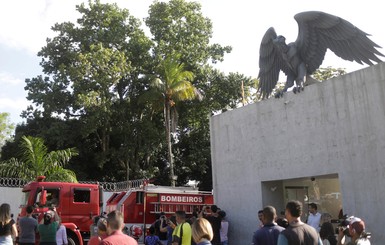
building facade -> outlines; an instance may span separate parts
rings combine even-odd
[[[219,207],[226,211],[230,225],[229,238],[230,244],[250,244],[253,233],[258,227],[257,211],[266,205],[274,205],[279,213],[284,210],[285,204],[289,199],[297,199],[306,204],[312,202],[318,203],[320,212],[328,212],[336,219],[341,208],[345,214],[361,217],[366,222],[367,230],[372,232],[372,244],[382,244],[385,239],[385,234],[382,230],[385,225],[385,221],[379,217],[385,204],[385,196],[383,192],[385,185],[385,64],[381,63],[364,69],[306,87],[300,94],[286,93],[283,98],[277,99],[273,98],[252,104],[212,117],[210,122],[213,183],[215,200]],[[302,218],[306,220],[306,213]]]

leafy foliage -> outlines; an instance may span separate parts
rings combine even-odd
[[[343,68],[333,68],[329,66],[330,67],[323,68],[321,67],[314,72],[312,76],[314,78],[320,81],[323,81],[336,77],[346,74],[346,70]]]
[[[28,123],[20,125],[16,128],[15,143],[9,143],[3,148],[4,160],[13,158],[17,151],[17,145],[25,134],[43,138],[50,150],[76,147],[80,154],[70,162],[69,168],[77,173],[78,178],[108,181],[148,177],[154,179],[155,183],[169,184],[170,156],[174,157],[178,185],[183,185],[189,180],[199,180],[203,188],[211,191],[211,167],[209,125],[209,116],[215,113],[220,113],[255,100],[256,80],[234,72],[227,76],[212,67],[212,63],[223,61],[225,54],[231,52],[231,47],[209,42],[212,36],[212,22],[201,14],[201,7],[198,3],[181,0],[173,0],[166,2],[155,1],[149,8],[149,16],[143,20],[153,36],[147,37],[141,27],[141,22],[130,14],[128,10],[119,8],[116,4],[102,4],[98,0],[75,7],[81,16],[76,23],[67,22],[55,24],[51,29],[57,34],[52,38],[47,39],[47,43],[39,53],[44,74],[26,80],[27,97],[33,104],[23,113]],[[203,95],[202,100],[190,100],[198,95],[198,91]],[[171,123],[165,131],[168,122],[175,122],[177,118],[179,124]],[[168,142],[172,142],[173,147],[171,152]]]
[[[4,145],[6,140],[9,139],[9,138],[12,133],[14,129],[14,124],[10,123],[9,118],[9,113],[3,112],[4,113],[0,113],[0,148]]]
[[[78,155],[77,151],[73,148],[48,152],[47,148],[41,138],[30,137],[24,136],[21,147],[22,151],[20,153],[20,159],[12,158],[6,162],[2,162],[0,170],[1,176],[8,177],[16,177],[31,181],[38,176],[46,176],[47,181],[77,182],[76,178],[76,174],[72,171],[64,168],[72,157]]]

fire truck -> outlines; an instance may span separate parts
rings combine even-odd
[[[40,176],[34,181],[30,182],[23,187],[23,199],[20,212],[18,218],[22,217],[26,215],[26,207],[30,205],[34,206],[33,216],[40,221],[43,217],[45,213],[55,206],[62,223],[66,227],[69,245],[81,245],[86,244],[90,237],[90,230],[93,224],[94,218],[108,212],[115,210],[119,210],[124,214],[125,230],[128,234],[133,236],[141,242],[146,234],[146,230],[155,222],[157,214],[163,212],[169,216],[178,210],[183,210],[190,216],[194,210],[213,203],[213,196],[211,192],[202,192],[189,187],[176,187],[158,186],[150,184],[148,180],[137,180],[114,183],[76,183],[54,182],[44,182],[45,176]],[[103,198],[109,197],[107,202],[103,202]]]

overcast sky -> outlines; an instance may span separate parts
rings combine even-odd
[[[327,12],[346,19],[362,30],[372,35],[371,39],[381,46],[385,46],[385,33],[383,11],[379,1],[351,1],[339,0],[335,1],[327,0],[320,1],[286,0],[264,1],[242,0],[199,0],[202,6],[202,13],[213,21],[213,36],[212,43],[218,43],[222,45],[229,45],[233,47],[232,53],[225,56],[225,61],[217,66],[224,72],[237,72],[253,77],[257,77],[258,71],[259,46],[263,35],[269,27],[274,27],[278,35],[285,35],[287,42],[295,41],[298,33],[297,22],[293,19],[294,15],[302,11],[317,10]],[[13,124],[23,121],[19,116],[22,110],[26,109],[28,103],[24,89],[26,78],[32,78],[42,74],[37,53],[45,44],[46,38],[55,35],[49,30],[55,23],[67,21],[75,22],[79,15],[74,6],[86,1],[70,0],[11,0],[0,2],[0,112],[10,112]],[[123,0],[111,1],[101,0],[102,3],[117,3],[119,7],[128,9],[132,15],[142,20],[147,16],[149,5],[154,1],[146,0]],[[346,68],[348,72],[366,67],[343,60],[328,52],[322,67]],[[382,48],[380,52],[385,53]]]

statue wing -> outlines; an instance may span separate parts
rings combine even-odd
[[[288,69],[285,64],[279,51],[273,43],[273,40],[278,37],[273,27],[270,27],[266,32],[262,39],[260,47],[259,56],[259,68],[260,68],[258,76],[259,81],[258,90],[262,98],[268,98],[272,91],[276,85],[279,77],[280,69],[287,73]]]
[[[343,59],[351,61],[355,61],[361,64],[365,63],[369,65],[373,65],[372,61],[379,62],[383,62],[375,55],[384,56],[375,48],[382,48],[367,37],[370,35],[364,32],[349,22],[339,17],[319,11],[309,11],[296,14],[294,18],[298,22],[299,28],[299,33],[295,43],[301,57],[307,66],[308,74],[312,74],[315,70],[319,68],[324,58],[327,49],[331,50],[338,56]]]

